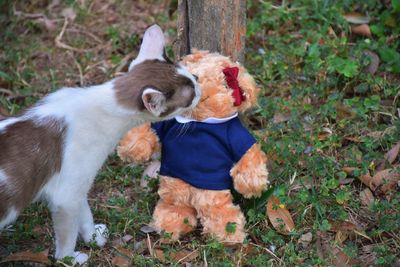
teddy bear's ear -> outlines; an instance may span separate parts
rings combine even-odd
[[[244,111],[252,107],[257,104],[257,97],[259,93],[260,89],[258,88],[254,79],[246,70],[246,69],[241,66],[240,65],[239,78],[238,76],[239,85],[243,91],[247,100],[243,101],[239,108],[240,111]]]
[[[192,63],[198,62],[199,61],[205,57],[209,54],[209,52],[205,50],[192,49],[192,53],[182,58],[182,63],[185,65]]]

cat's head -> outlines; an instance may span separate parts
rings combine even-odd
[[[201,91],[201,98],[197,106],[191,111],[184,114],[184,117],[189,117],[192,119],[200,121],[211,117],[218,118],[224,118],[229,117],[238,112],[243,112],[256,104],[259,91],[253,78],[242,65],[236,62],[232,62],[229,58],[217,53],[210,53],[206,51],[202,51],[194,50],[192,54],[185,56],[182,60],[182,64],[186,66],[190,72],[198,77],[198,81]]]
[[[146,119],[153,121],[171,118],[188,110],[193,108],[198,102],[200,98],[200,91],[195,77],[183,66],[177,63],[173,63],[166,57],[165,50],[165,42],[163,32],[159,26],[154,25],[149,28],[145,32],[138,56],[132,62],[129,67],[129,72],[115,80],[114,85],[118,102],[126,109],[141,112]]]

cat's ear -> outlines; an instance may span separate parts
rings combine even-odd
[[[152,88],[145,88],[142,94],[142,100],[144,105],[147,110],[155,116],[159,118],[160,114],[166,110],[166,104],[165,106],[166,99],[165,95],[161,92],[156,89]]]
[[[129,71],[136,65],[146,60],[153,59],[157,59],[164,60],[163,56],[165,44],[165,39],[162,30],[158,25],[154,24],[145,31],[142,43],[137,57],[131,63],[129,67]]]

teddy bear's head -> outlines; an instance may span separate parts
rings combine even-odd
[[[186,114],[185,117],[190,116],[192,119],[200,121],[211,117],[218,118],[226,118],[238,112],[243,112],[256,104],[259,90],[256,85],[254,80],[244,67],[237,63],[233,62],[228,58],[217,53],[210,53],[206,51],[200,51],[196,50],[191,54],[186,56],[182,59],[182,63],[186,66],[191,73],[198,77],[198,82],[202,91],[202,95],[199,103],[190,114]]]

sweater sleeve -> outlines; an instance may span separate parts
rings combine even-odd
[[[247,129],[243,126],[238,118],[235,118],[229,126],[228,129],[228,138],[231,150],[232,156],[234,162],[238,162],[251,146],[256,143],[255,139]]]

